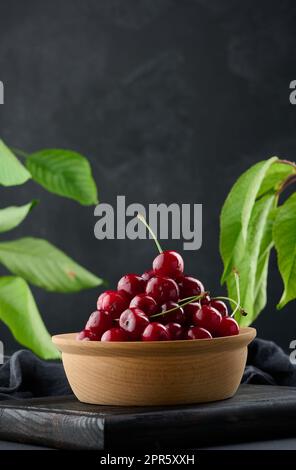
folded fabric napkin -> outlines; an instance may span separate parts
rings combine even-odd
[[[285,354],[281,348],[273,342],[257,338],[249,345],[247,365],[243,376],[242,383],[244,383],[278,385],[289,386],[296,386],[296,366],[291,363],[289,356]]]
[[[20,398],[26,398],[52,396],[66,395],[72,393],[69,385],[61,362],[45,361],[41,360],[30,351],[26,350],[21,350],[14,353],[0,368],[0,400],[11,398],[17,399]]]
[[[12,355],[0,368],[0,400],[12,398],[16,399],[38,397],[67,395],[72,393],[63,369],[62,363],[58,362],[46,361],[41,360],[28,350],[20,350]],[[289,358],[279,346],[272,342],[256,338],[249,346],[249,351],[247,365],[243,376],[242,383],[277,385],[296,386],[296,366],[292,365]]]

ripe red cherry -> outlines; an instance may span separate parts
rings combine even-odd
[[[94,311],[90,316],[89,319],[86,324],[85,329],[90,331],[96,334],[100,340],[103,333],[107,330],[112,327],[113,322],[111,314],[105,311],[101,310],[96,310],[98,311]]]
[[[85,329],[83,330],[77,334],[76,339],[76,340],[83,341],[99,341],[99,336],[93,332]]]
[[[139,339],[144,330],[149,323],[149,319],[144,313],[143,311],[137,308],[129,308],[122,313],[119,320],[119,324],[121,328],[127,332],[131,340],[135,341]]]
[[[157,304],[155,300],[151,297],[143,293],[135,296],[131,301],[129,307],[132,308],[138,308],[142,310],[145,314],[149,316],[154,314],[157,313]]]
[[[208,294],[206,295],[200,299],[201,306],[202,305],[209,305],[211,301],[211,298]]]
[[[180,299],[186,298],[192,296],[197,296],[203,293],[204,291],[204,287],[200,280],[187,276],[183,276],[178,279],[178,284],[180,292]]]
[[[142,341],[166,341],[170,339],[169,333],[165,326],[159,323],[155,322],[154,323],[150,323],[145,329],[142,334]]]
[[[239,334],[239,328],[238,324],[234,318],[230,317],[223,317],[219,326],[217,330],[216,335],[221,337],[237,335]]]
[[[177,301],[179,297],[179,291],[177,283],[173,280],[168,278],[160,277],[153,277],[147,282],[146,289],[146,294],[153,297],[158,304],[162,304],[170,300]]]
[[[183,274],[184,268],[184,263],[181,255],[175,251],[169,250],[161,253],[154,259],[153,264],[153,269],[156,275],[164,277],[176,278]]]
[[[195,326],[198,326],[207,330],[211,332],[212,336],[213,334],[214,336],[218,329],[221,322],[222,318],[221,314],[215,309],[209,306],[205,305],[204,305],[194,314],[192,319]]]
[[[185,335],[185,339],[191,340],[196,339],[211,339],[212,337],[211,333],[207,330],[201,327],[194,326],[194,327],[189,328]]]
[[[177,303],[172,301],[167,302],[161,306],[161,312],[164,312],[173,308],[177,308],[174,310],[157,318],[159,322],[165,325],[171,322],[175,323],[179,323],[181,325],[185,324],[186,318],[183,308],[179,307]]]
[[[228,316],[228,309],[226,305],[223,301],[214,299],[212,299],[209,303],[209,305],[219,311],[220,314],[221,312],[222,317],[227,316]]]
[[[141,293],[145,291],[146,283],[145,281],[142,277],[135,274],[127,274],[122,277],[119,281],[117,287],[118,292],[121,294],[123,293],[127,295],[130,299],[137,295],[137,294]]]
[[[170,340],[179,340],[183,339],[184,331],[183,327],[179,324],[174,322],[171,322],[165,325],[165,326],[169,334]]]
[[[122,329],[118,327],[113,327],[105,332],[102,336],[101,339],[101,341],[105,342],[114,341],[127,341],[129,340],[129,336],[127,332]]]
[[[106,311],[111,314],[113,319],[118,318],[122,312],[128,307],[129,301],[127,297],[118,293],[117,291],[109,290],[101,294],[98,299],[97,304],[97,309]]]
[[[186,319],[186,322],[190,327],[193,323],[193,315],[201,308],[201,304],[198,302],[192,302],[192,303],[185,305],[183,308]]]
[[[145,271],[141,276],[146,282],[150,279],[155,276],[155,274],[152,268],[151,270]]]

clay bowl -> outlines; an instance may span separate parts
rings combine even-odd
[[[53,336],[53,342],[62,353],[62,359],[67,377],[74,393],[81,402],[108,405],[171,405],[207,402],[225,399],[234,395],[240,383],[246,363],[247,353],[247,345],[256,337],[256,329],[248,327],[240,329],[240,334],[236,336],[217,338],[206,340],[199,340],[156,342],[100,342],[76,341],[76,333]]]

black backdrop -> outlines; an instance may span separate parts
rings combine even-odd
[[[0,78],[5,84],[5,104],[0,107],[0,135],[8,144],[29,151],[45,147],[62,147],[75,149],[90,157],[101,200],[115,205],[116,195],[126,195],[127,202],[204,203],[203,246],[198,252],[185,252],[186,271],[198,275],[210,290],[220,293],[219,280],[222,268],[218,250],[219,211],[229,189],[240,173],[257,161],[275,154],[294,161],[296,148],[295,126],[296,110],[289,102],[289,82],[296,78],[295,46],[296,42],[296,7],[293,1],[174,0],[97,0],[0,1]],[[41,203],[20,227],[8,237],[31,235],[47,238],[94,272],[109,280],[111,287],[124,272],[143,272],[152,261],[155,251],[152,241],[97,241],[92,233],[95,221],[92,207],[87,208],[49,194],[30,181],[26,186],[1,190],[1,208],[13,203],[23,204],[33,197],[40,198]],[[78,330],[94,307],[99,289],[70,295],[50,294],[34,288],[34,293],[46,324],[51,333]],[[286,350],[296,334],[295,303],[277,313],[275,306],[281,294],[282,284],[273,258],[269,276],[269,303],[256,324],[260,336],[277,340]],[[1,323],[0,334],[8,351],[17,347],[6,328]],[[162,243],[167,247],[181,250],[181,243],[173,242]]]

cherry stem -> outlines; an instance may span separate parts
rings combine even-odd
[[[228,301],[236,305],[237,307],[238,303],[238,302],[231,298],[224,296],[218,296],[211,298],[214,300],[223,300]]]
[[[152,314],[150,318],[153,318],[161,316],[176,310],[186,305],[196,301],[204,297],[208,294],[208,292],[204,292],[204,293],[197,296],[188,297],[180,300],[177,307],[174,307],[163,312],[161,312],[153,315]],[[188,301],[185,302],[183,301],[186,300]],[[186,299],[191,299],[189,300]]]
[[[240,311],[242,315],[246,315],[246,313],[242,307],[238,304],[238,302],[231,298],[224,296],[216,296],[218,297],[213,297],[213,300],[223,300],[228,301],[234,304]],[[234,313],[234,312],[229,316],[233,317]]]
[[[188,300],[192,300],[190,301],[193,302],[195,301],[191,299],[194,299],[198,296],[190,296],[185,298],[184,298],[180,300],[179,301],[179,302],[183,302]],[[199,295],[203,296],[202,297],[206,296],[204,295],[206,294],[204,293]],[[206,293],[207,294],[209,294],[209,292]]]
[[[145,225],[149,232],[152,236],[155,243],[158,249],[159,253],[162,253],[163,251],[159,243],[155,234],[145,219],[145,218],[142,214],[138,213],[137,216],[138,219]]]
[[[213,298],[213,300],[217,299],[218,300],[225,300],[230,302],[234,304],[235,308],[230,316],[230,317],[234,317],[238,310],[244,316],[248,314],[244,311],[244,310],[240,304],[241,301],[240,296],[239,274],[235,268],[234,267],[233,272],[235,279],[236,288],[237,294],[237,301],[231,298],[224,296],[218,296]]]
[[[233,273],[235,278],[235,282],[237,294],[237,304],[233,312],[232,313],[231,317],[234,317],[237,311],[239,310],[240,306],[240,290],[239,279],[239,275],[235,268],[234,270],[233,268]]]

